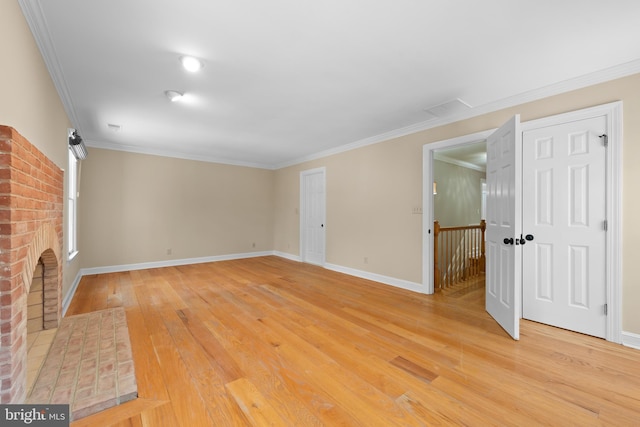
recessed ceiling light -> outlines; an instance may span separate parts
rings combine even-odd
[[[197,58],[190,56],[181,56],[180,61],[182,65],[187,71],[194,72],[198,71],[204,67],[204,63],[200,60]]]
[[[176,102],[182,98],[184,94],[180,92],[173,90],[167,90],[164,92],[166,97],[172,102]]]

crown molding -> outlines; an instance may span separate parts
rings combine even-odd
[[[46,22],[39,0],[17,0],[20,6],[47,68],[57,91],[61,99],[64,109],[72,124],[76,128],[82,133],[78,127],[80,123],[74,108],[72,99],[53,43]]]
[[[245,162],[221,157],[197,155],[169,150],[162,150],[121,144],[117,144],[84,139],[84,143],[89,147],[116,151],[120,151],[138,154],[150,155],[188,160],[199,161],[211,163],[216,163],[237,166],[271,170],[275,169],[272,165],[263,163]]]
[[[243,162],[205,156],[195,156],[177,152],[145,149],[137,147],[111,144],[97,143],[91,145],[86,141],[87,145],[101,148],[178,158],[259,168],[263,169],[276,170],[335,155],[430,129],[523,104],[556,95],[635,74],[640,73],[640,59],[620,65],[608,68],[589,74],[516,95],[470,109],[448,117],[431,119],[376,135],[330,149],[284,162],[271,164]]]
[[[640,58],[630,62],[612,67],[540,88],[482,105],[449,117],[432,119],[366,138],[351,143],[275,165],[274,169],[279,169],[322,158],[400,137],[452,123],[501,110],[541,99],[624,77],[635,74],[640,73]]]

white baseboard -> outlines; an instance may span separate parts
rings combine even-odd
[[[283,258],[293,261],[300,262],[302,261],[300,256],[287,253],[278,251],[273,251],[273,255]]]
[[[263,252],[254,252],[205,257],[183,259],[162,261],[131,264],[110,266],[87,268],[80,269],[71,287],[63,301],[63,309],[62,314],[64,316],[73,298],[82,277],[88,275],[121,272],[154,268],[159,268],[202,263],[249,258],[272,255],[287,259],[292,261],[301,262],[300,256],[278,251],[265,251]],[[327,263],[324,267],[330,270],[353,276],[420,293],[426,293],[422,284],[355,269]]]
[[[62,306],[62,317],[64,317],[68,309],[82,277],[82,272],[79,270],[73,282],[71,287],[63,299]]]
[[[176,266],[222,261],[249,258],[272,255],[275,254],[271,251],[266,251],[262,252],[258,252],[231,254],[225,255],[204,257],[181,259],[161,261],[141,263],[121,265],[87,268],[81,269],[82,275],[88,275],[140,270],[155,268],[171,267]]]
[[[331,270],[353,276],[382,283],[388,285],[423,294],[427,292],[422,284],[391,277],[378,274],[332,264],[326,263],[324,267]]]
[[[156,268],[168,267],[193,264],[212,262],[237,259],[250,258],[263,256],[274,255],[273,251],[267,251],[263,252],[257,252],[206,257],[183,259],[153,262],[112,266],[85,268],[80,269],[71,287],[63,299],[62,316],[64,317],[74,296],[78,286],[83,276],[89,275],[119,272]]]
[[[640,334],[636,334],[622,331],[622,344],[628,347],[634,348],[640,350]]]

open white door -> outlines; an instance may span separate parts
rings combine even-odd
[[[521,221],[521,146],[520,115],[516,115],[487,138],[487,215],[486,250],[487,254],[486,277],[486,310],[515,340],[519,339],[519,326],[521,302],[521,243],[520,239]]]

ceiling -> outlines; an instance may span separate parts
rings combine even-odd
[[[640,2],[636,0],[585,1],[581,0],[334,0],[315,1],[293,0],[165,0],[19,0],[69,117],[89,146],[274,169],[334,152],[360,146],[566,90],[640,71]],[[189,73],[180,67],[179,56],[194,55],[206,64],[198,73]],[[168,89],[185,93],[183,100],[171,103],[163,94]],[[445,103],[446,108],[428,109]]]

